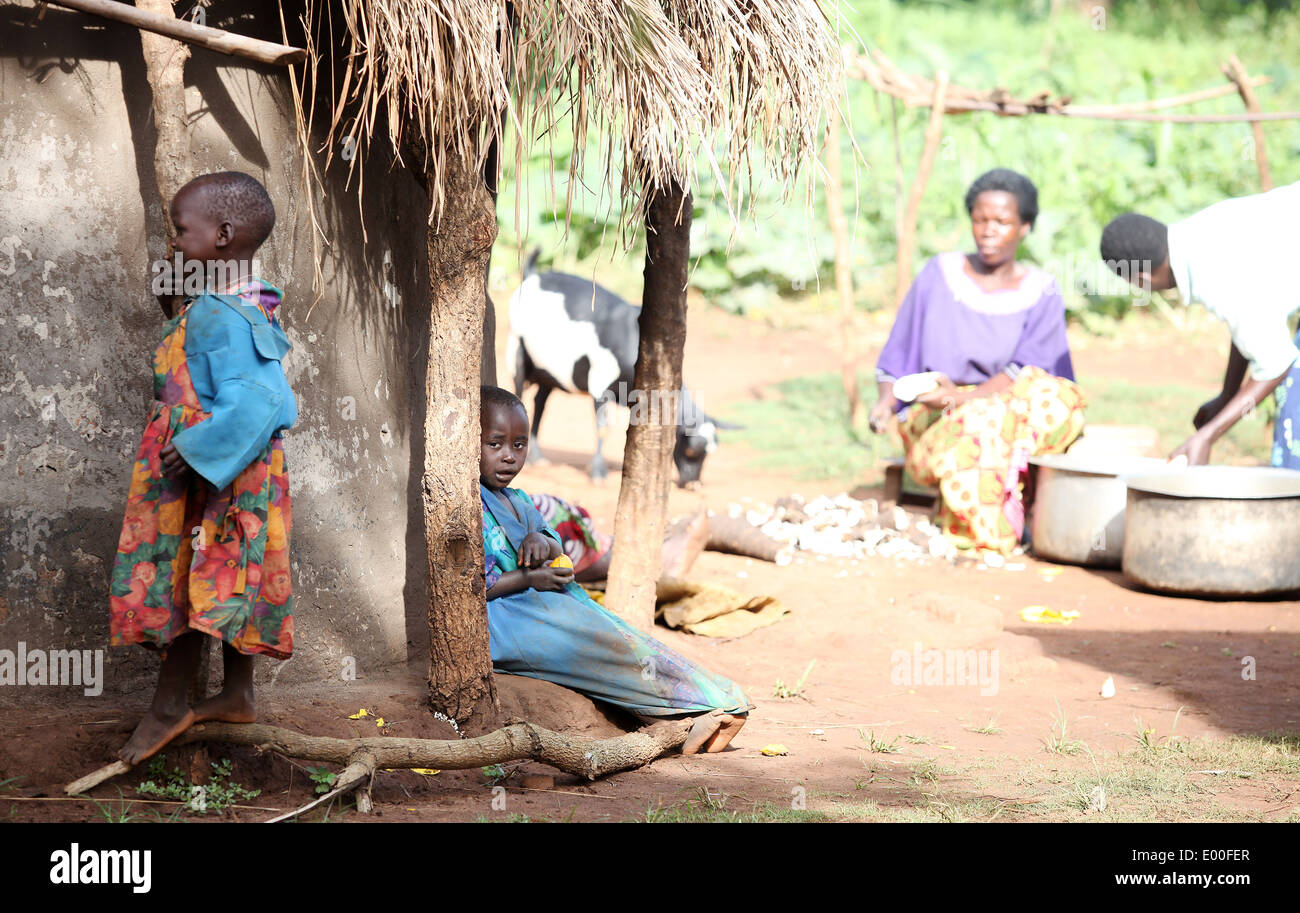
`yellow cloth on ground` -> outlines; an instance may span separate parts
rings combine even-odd
[[[723,586],[675,578],[663,578],[658,582],[656,615],[669,627],[709,637],[738,637],[775,623],[791,611],[773,596],[748,597]]]

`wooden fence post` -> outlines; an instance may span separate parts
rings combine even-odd
[[[936,77],[930,115],[926,131],[923,151],[916,175],[913,181],[898,241],[897,262],[897,286],[895,300],[895,310],[900,306],[911,284],[912,272],[911,262],[914,250],[916,224],[920,205],[941,137],[948,81],[947,71],[940,71]]]

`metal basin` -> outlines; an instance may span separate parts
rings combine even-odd
[[[1124,574],[1139,584],[1157,590],[1195,595],[1228,596],[1264,595],[1300,590],[1300,472],[1270,467],[1207,466],[1125,476],[1127,502],[1122,564]]]
[[[1163,459],[1131,456],[1105,457],[1094,453],[1090,455],[1049,455],[1030,458],[1030,464],[1036,467],[1035,495],[1031,528],[1034,554],[1047,560],[1101,567],[1120,567],[1125,534],[1126,485],[1118,477],[1127,473],[1158,471],[1167,465]]]

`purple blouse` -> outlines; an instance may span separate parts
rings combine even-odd
[[[1003,371],[1015,376],[1022,367],[1035,366],[1063,379],[1075,379],[1067,341],[1064,302],[1051,275],[1026,263],[1027,273],[1018,288],[986,293],[964,269],[965,253],[949,252],[931,258],[916,278],[902,304],[877,365],[877,379],[892,380],[917,372],[940,371],[958,385],[978,384]]]

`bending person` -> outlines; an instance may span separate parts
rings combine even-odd
[[[1300,226],[1300,182],[1265,193],[1225,200],[1170,226],[1138,213],[1127,213],[1112,220],[1101,233],[1101,257],[1113,271],[1140,288],[1158,291],[1177,289],[1186,304],[1200,303],[1229,326],[1232,342],[1221,393],[1201,406],[1193,417],[1194,432],[1170,457],[1185,456],[1192,465],[1208,463],[1214,442],[1272,393],[1278,404],[1271,461],[1274,466],[1300,469],[1300,369],[1300,333],[1293,342],[1287,321],[1300,306],[1300,291],[1290,280],[1288,265],[1296,255]]]

